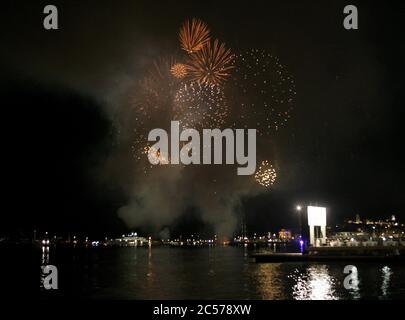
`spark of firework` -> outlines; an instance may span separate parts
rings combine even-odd
[[[235,92],[228,95],[234,98],[230,103],[235,108],[234,113],[238,115],[236,126],[245,127],[256,127],[259,136],[268,135],[278,130],[286,124],[291,115],[295,101],[296,90],[294,80],[292,76],[288,71],[287,67],[281,63],[279,59],[265,50],[253,49],[244,53],[236,54],[234,58],[235,69],[232,74],[232,81]]]
[[[187,66],[181,63],[177,63],[173,65],[170,70],[172,75],[176,78],[181,79],[187,76]]]
[[[264,160],[258,169],[255,174],[255,178],[256,182],[265,187],[269,187],[273,185],[275,183],[277,176],[276,170],[273,167],[268,160]]]
[[[221,43],[216,39],[213,43],[209,42],[199,51],[190,55],[187,64],[187,68],[190,80],[202,83],[213,84],[218,85],[223,83],[230,74],[231,69],[233,69],[233,55],[230,49],[226,48],[224,43]]]
[[[172,57],[163,57],[155,60],[147,72],[147,74],[141,82],[141,87],[143,91],[157,98],[166,98],[172,94],[174,89],[179,83],[173,77],[172,70],[171,72],[172,67],[178,65],[176,58]]]
[[[160,165],[164,165],[169,163],[169,158],[168,156],[164,156],[160,151],[160,150],[155,149],[154,147],[147,146],[143,148],[143,154],[145,154],[151,157],[152,161]]]
[[[189,54],[194,53],[202,49],[206,43],[210,40],[210,31],[207,25],[202,21],[198,19],[194,18],[190,21],[190,20],[185,21],[180,29],[179,36],[181,47],[184,50]]]
[[[136,161],[141,163],[146,159],[145,167],[150,167],[146,157],[144,157],[143,150],[147,142],[148,132],[154,128],[162,127],[162,123],[171,123],[174,97],[182,82],[177,78],[173,77],[170,68],[177,63],[176,57],[171,56],[167,57],[162,57],[153,61],[149,67],[143,80],[131,89],[130,97],[131,113],[124,121],[128,123],[128,127],[132,127],[131,137],[132,143],[131,147],[133,156]]]
[[[169,155],[165,156],[158,150],[152,146],[146,145],[139,147],[140,141],[138,143],[134,143],[131,148],[134,157],[140,165],[139,168],[146,174],[155,167],[160,167],[166,165],[170,163],[170,159]],[[157,164],[152,164],[149,160],[150,155],[151,161]]]
[[[208,128],[212,127],[219,128],[223,125],[228,114],[228,107],[225,95],[221,88],[217,85],[203,84],[196,82],[191,82],[193,83],[183,85],[178,91],[175,96],[174,103],[174,119],[179,120],[182,127],[185,128]]]

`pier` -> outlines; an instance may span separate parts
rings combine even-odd
[[[258,253],[251,255],[257,263],[272,262],[276,263],[279,262],[328,262],[330,261],[337,262],[341,261],[346,262],[354,261],[359,262],[405,262],[405,246],[392,247],[380,246],[376,246],[374,247],[315,247],[311,248],[305,253]]]

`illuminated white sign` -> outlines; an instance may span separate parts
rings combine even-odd
[[[308,217],[308,225],[311,226],[326,226],[326,208],[324,207],[317,207],[309,206],[307,207]]]

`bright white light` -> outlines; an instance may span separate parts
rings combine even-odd
[[[292,278],[296,280],[296,283],[293,287],[293,298],[297,300],[337,300],[338,297],[335,291],[336,284],[336,280],[329,274],[329,271],[326,266],[317,265],[317,266],[310,267],[303,273],[298,273],[292,274]]]
[[[382,271],[382,277],[383,279],[381,288],[383,296],[387,296],[389,293],[390,282],[392,274],[392,273],[391,269],[387,266],[384,266],[381,271]]]
[[[296,207],[297,211],[301,211],[302,207],[299,205]]]
[[[307,207],[308,213],[308,225],[313,226],[326,226],[326,208],[324,207],[317,207],[309,206]]]

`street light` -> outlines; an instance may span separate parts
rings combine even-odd
[[[303,239],[302,230],[302,218],[301,214],[302,206],[297,204],[296,209],[299,214],[299,222],[300,238],[300,245]]]

